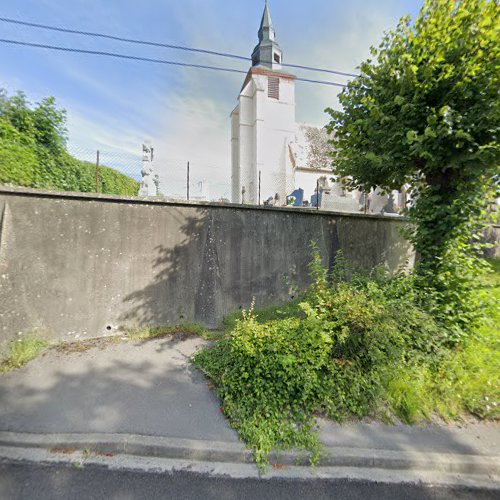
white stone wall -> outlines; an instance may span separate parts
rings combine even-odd
[[[252,78],[242,91],[239,98],[239,105],[232,115],[232,201],[258,204],[258,173],[261,172],[261,202],[277,193],[281,203],[285,203],[286,196],[293,190],[294,180],[293,170],[288,155],[288,143],[295,131],[295,85],[293,79],[280,77],[280,100],[268,97],[268,75],[253,74]],[[245,190],[244,200],[240,197],[243,186]]]
[[[231,163],[232,167],[231,178],[231,201],[234,203],[241,203],[241,185],[240,158],[239,122],[240,118],[240,107],[239,104],[231,114]]]

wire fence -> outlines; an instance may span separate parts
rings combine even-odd
[[[166,158],[143,151],[138,147],[137,152],[116,148],[86,148],[72,144],[64,148],[57,145],[52,147],[26,142],[8,141],[0,138],[0,184],[62,191],[95,193],[131,196],[144,196],[159,197],[170,200],[201,201],[218,201],[229,202],[231,198],[230,171],[229,166],[210,165],[205,162]]]
[[[25,142],[6,141],[0,138],[0,184],[5,184],[52,190],[160,198],[172,201],[178,200],[192,202],[212,201],[253,205],[285,207],[304,207],[341,212],[373,214],[400,214],[408,201],[406,193],[395,192],[387,194],[377,191],[369,193],[345,192],[339,184],[331,183],[331,176],[312,172],[304,177],[288,177],[259,171],[256,176],[243,176],[231,185],[231,170],[229,165],[213,165],[197,160],[164,158],[149,146],[144,146],[136,152],[117,148],[101,149],[85,148],[72,144],[64,148],[59,145],[47,146]]]

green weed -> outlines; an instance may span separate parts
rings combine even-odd
[[[44,350],[49,346],[49,342],[34,335],[30,335],[21,339],[13,341],[9,344],[8,350],[6,355],[0,363],[0,373],[7,372],[22,367],[35,358]]]
[[[353,273],[340,255],[333,273],[328,274],[316,252],[311,267],[313,283],[302,299],[283,307],[254,312],[253,308],[225,318],[226,336],[217,344],[201,351],[195,357],[194,362],[213,382],[222,401],[222,410],[241,437],[253,450],[258,466],[266,467],[270,451],[297,448],[308,450],[314,463],[321,451],[314,429],[314,416],[319,413],[338,420],[350,417],[378,416],[386,420],[397,418],[408,423],[416,423],[436,415],[446,418],[457,418],[468,412],[482,418],[497,418],[500,384],[499,336],[491,321],[498,321],[498,302],[490,301],[490,320],[458,346],[450,341],[450,330],[418,305],[421,298],[413,276],[402,273],[392,277],[379,268],[368,274]],[[493,299],[498,298],[500,277],[498,273],[484,277],[483,289]]]
[[[265,308],[259,308],[254,311],[255,318],[258,323],[265,323],[270,321],[303,316],[303,312],[300,306],[301,299],[296,299],[280,306],[272,306]],[[223,319],[222,327],[226,333],[231,332],[236,326],[237,322],[242,320],[244,311],[240,310],[227,315]]]
[[[207,328],[199,324],[193,323],[184,323],[179,325],[169,326],[164,325],[133,330],[129,330],[126,334],[127,337],[132,340],[149,340],[173,335],[177,334],[192,335],[198,336],[206,340],[216,340],[220,339],[222,335],[221,332],[207,330]]]

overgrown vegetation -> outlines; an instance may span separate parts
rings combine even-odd
[[[301,300],[299,299],[295,299],[280,306],[273,306],[262,308],[255,310],[255,318],[258,323],[265,323],[273,320],[277,320],[289,317],[304,317],[304,314],[300,306]],[[238,321],[243,319],[246,312],[245,310],[239,310],[225,316],[222,323],[222,327],[226,333],[230,333],[236,326]]]
[[[126,340],[152,340],[167,337],[184,340],[188,336],[197,336],[206,340],[213,341],[223,338],[224,333],[220,331],[212,331],[199,324],[193,323],[184,323],[174,326],[160,326],[137,329],[127,331],[125,338],[121,335],[57,342],[50,342],[35,334],[31,334],[17,340],[12,341],[8,346],[5,353],[0,356],[0,373],[4,373],[21,367],[38,357],[47,348],[54,349],[61,354],[83,353],[96,348],[104,349],[112,345],[120,343]]]
[[[221,399],[224,413],[245,442],[254,449],[256,461],[264,467],[272,449],[304,448],[312,452],[312,460],[317,459],[320,448],[314,429],[314,415],[318,413],[339,420],[350,417],[371,416],[402,420],[411,423],[436,415],[445,418],[458,417],[468,412],[480,417],[497,417],[499,396],[499,331],[486,323],[468,343],[455,348],[450,344],[446,325],[420,307],[413,276],[402,273],[392,277],[379,268],[368,275],[352,272],[339,254],[332,275],[322,267],[319,255],[315,253],[311,269],[314,282],[302,301],[288,307],[265,311],[266,321],[251,309],[235,320],[233,330],[217,344],[198,353],[194,361],[213,381]],[[488,294],[499,292],[500,276],[497,272],[495,282],[490,281]]]
[[[352,80],[339,96],[343,111],[327,110],[333,118],[327,128],[332,134],[334,171],[351,188],[367,191],[378,186],[388,191],[406,187],[414,202],[406,213],[412,224],[407,233],[419,256],[416,283],[423,292],[420,302],[446,325],[450,342],[461,343],[481,319],[481,307],[471,286],[483,271],[478,248],[490,203],[498,193],[500,101],[498,97],[500,49],[498,38],[500,11],[496,0],[427,0],[414,24],[409,18],[402,19],[396,29],[385,34],[379,48],[372,48],[372,57],[360,65],[361,76]]]
[[[202,325],[195,323],[183,323],[178,325],[172,326],[163,325],[130,330],[126,334],[129,339],[134,340],[147,340],[169,336],[178,334],[183,335],[191,335],[198,336],[206,340],[215,340],[219,339],[223,336],[222,332],[211,331]]]
[[[21,367],[37,357],[50,345],[49,342],[35,335],[30,335],[21,339],[13,341],[10,343],[6,354],[0,362],[0,373],[7,372]]]
[[[66,115],[64,111],[57,108],[53,98],[47,98],[35,105],[31,104],[22,92],[9,98],[4,91],[0,89],[0,184],[10,184],[27,187],[80,192],[95,192],[96,188],[95,164],[74,159],[66,150]],[[101,166],[99,172],[99,192],[111,194],[134,195],[138,193],[139,183],[111,168]]]
[[[387,395],[391,408],[406,421],[413,423],[436,414],[446,419],[458,418],[468,413],[480,418],[488,418],[499,419],[500,413],[500,260],[489,261],[493,269],[481,277],[475,292],[487,309],[485,318],[466,343],[446,351],[444,355],[437,359],[424,359],[425,363],[408,363],[389,381]]]

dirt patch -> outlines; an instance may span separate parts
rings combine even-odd
[[[82,353],[89,351],[91,349],[99,349],[103,350],[110,345],[118,344],[122,341],[120,337],[112,336],[114,337],[105,337],[85,340],[70,342],[63,342],[53,347],[52,349],[59,353],[65,354]]]
[[[77,452],[79,450],[75,448],[74,448],[54,447],[56,448],[49,449],[50,453],[57,454],[73,454]]]
[[[93,454],[97,456],[112,457],[116,455],[117,454],[112,452],[98,451],[93,451]]]
[[[169,335],[169,340],[173,342],[176,342],[185,341],[193,337],[198,337],[198,335],[192,332],[184,331],[180,331]]]

